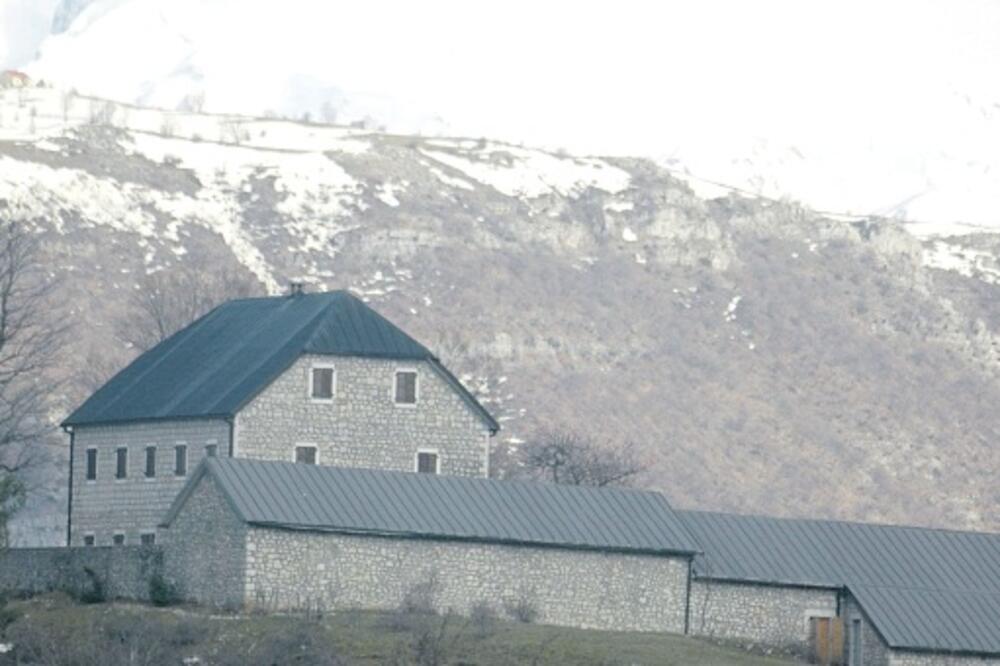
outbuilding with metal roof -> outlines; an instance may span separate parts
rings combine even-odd
[[[825,520],[795,519],[696,511],[677,511],[702,551],[694,560],[691,594],[691,634],[762,643],[825,663],[866,664],[1000,664],[1000,534]]]
[[[500,612],[530,605],[539,620],[550,624],[623,630],[685,632],[688,571],[697,546],[664,497],[658,493],[623,489],[581,487],[234,459],[205,460],[185,486],[162,524],[168,535],[165,558],[174,583],[187,599],[217,605],[262,605],[277,609],[303,605],[396,608],[418,593],[436,608],[467,612],[478,603],[492,606]]]

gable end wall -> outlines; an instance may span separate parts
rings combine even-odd
[[[169,537],[163,549],[166,577],[172,583],[182,599],[210,606],[226,608],[240,608],[244,599],[247,533],[247,527],[235,514],[214,479],[208,474],[199,481],[168,529]]]
[[[837,612],[837,591],[736,582],[711,581],[694,579],[691,588],[689,634],[731,641],[768,645],[795,654],[808,654],[811,648],[810,630],[808,620],[809,616],[834,617]]]
[[[426,448],[439,450],[440,474],[485,477],[488,428],[451,387],[447,385],[427,363],[364,358],[305,355],[255,397],[237,416],[236,457],[292,461],[295,444],[312,444],[318,447],[320,464],[414,472],[417,449]],[[336,394],[332,402],[313,401],[308,394],[312,364],[333,365],[336,373]],[[397,406],[393,398],[394,374],[397,368],[415,368],[418,373],[418,403],[413,406]]]

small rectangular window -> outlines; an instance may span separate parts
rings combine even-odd
[[[91,448],[86,450],[86,480],[93,481],[97,479],[97,449]]]
[[[295,446],[295,462],[298,463],[314,465],[317,464],[317,448],[314,446]]]
[[[146,478],[155,478],[156,474],[156,458],[157,448],[154,446],[148,446],[145,450],[145,474]]]
[[[127,467],[128,449],[123,447],[116,449],[116,479],[123,479],[127,478]]]
[[[398,404],[415,404],[417,400],[417,373],[414,371],[397,371],[395,375],[395,402]]]
[[[333,398],[334,390],[334,369],[331,367],[313,367],[311,371],[311,398],[318,400],[329,400]]]
[[[217,445],[213,444],[209,444],[205,446],[205,456],[211,458],[217,457]]]
[[[155,533],[142,533],[140,539],[141,545],[154,545],[156,541],[155,537]]]
[[[113,536],[113,545],[117,546],[121,546],[125,545],[126,541],[124,533],[115,533]]]
[[[95,546],[96,540],[94,534],[89,534],[83,536],[83,542],[84,546],[90,547]]]
[[[429,452],[418,452],[417,457],[417,472],[421,473],[434,474],[438,474],[438,457],[437,453]]]
[[[175,447],[175,476],[185,476],[187,472],[187,445],[179,445]]]

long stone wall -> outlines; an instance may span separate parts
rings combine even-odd
[[[229,427],[224,420],[189,420],[156,423],[122,424],[111,426],[83,426],[77,428],[74,441],[72,518],[71,546],[83,545],[85,535],[93,534],[97,546],[111,546],[114,533],[124,533],[126,545],[139,544],[143,533],[155,533],[158,525],[188,477],[175,475],[175,446],[187,446],[187,470],[189,475],[204,457],[206,445],[215,445],[219,456],[227,455],[228,449]],[[116,479],[116,450],[121,447],[128,448],[127,478]],[[97,478],[91,482],[86,479],[87,448],[96,448],[98,457]],[[146,446],[156,446],[156,477],[151,479],[145,477]]]
[[[690,605],[689,630],[691,635],[766,645],[785,651],[800,654],[807,654],[811,647],[809,617],[836,617],[838,592],[834,590],[762,585],[746,583],[697,580],[692,581]]]
[[[438,451],[441,474],[485,477],[487,470],[488,429],[482,421],[450,386],[425,362],[412,363],[387,360],[305,355],[238,413],[236,424],[236,457],[292,461],[296,444],[316,445],[320,464],[414,472],[418,448]],[[332,366],[335,371],[335,395],[332,401],[314,401],[309,396],[310,369],[315,364]],[[395,371],[403,368],[416,370],[418,374],[417,404],[413,405],[396,405],[393,394]]]
[[[98,593],[109,599],[121,598],[145,600],[149,598],[149,579],[155,569],[159,552],[156,547],[127,546],[123,547],[88,547],[14,548],[0,551],[0,593],[28,595],[60,590],[83,595]]]
[[[397,608],[408,595],[423,594],[435,608],[465,614],[477,603],[486,603],[501,612],[520,604],[537,610],[539,623],[613,630],[683,632],[688,561],[681,558],[617,554],[545,548],[312,533],[250,527],[247,544],[247,602],[275,609],[318,604],[326,607]]]

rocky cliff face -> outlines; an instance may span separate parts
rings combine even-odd
[[[641,484],[664,491],[676,504],[692,507],[1000,529],[998,335],[997,234],[916,236],[902,223],[877,219],[828,219],[791,203],[703,193],[646,160],[578,158],[487,141],[388,135],[350,128],[136,109],[44,90],[3,93],[0,121],[0,214],[34,224],[42,238],[75,333],[67,373],[76,380],[52,411],[60,416],[84,396],[86,370],[125,363],[133,352],[117,341],[112,323],[130,315],[128,295],[146,273],[188,266],[204,271],[239,271],[279,294],[289,279],[304,279],[312,289],[349,288],[438,352],[504,422],[498,445],[516,444],[538,427],[571,428],[614,441],[637,441],[650,467]]]

